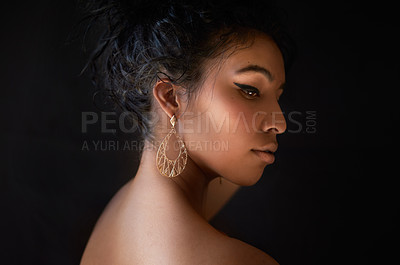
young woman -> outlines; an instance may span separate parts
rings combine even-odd
[[[207,221],[205,207],[208,184],[215,178],[222,178],[237,185],[246,186],[255,184],[261,176],[265,167],[274,162],[274,153],[278,147],[276,135],[285,132],[286,124],[278,102],[285,83],[285,69],[290,58],[290,43],[279,22],[279,10],[262,2],[182,1],[98,1],[90,5],[91,11],[89,18],[104,22],[105,33],[91,59],[95,75],[96,85],[110,92],[113,98],[122,109],[131,113],[143,136],[144,147],[140,150],[141,160],[136,176],[117,192],[99,219],[88,242],[81,261],[82,265],[99,264],[278,264],[275,260],[265,253],[237,239],[232,238],[213,228]]]

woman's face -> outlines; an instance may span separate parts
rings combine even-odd
[[[213,177],[221,176],[238,185],[246,186],[255,184],[261,176],[266,165],[273,163],[274,159],[273,154],[254,150],[267,150],[273,153],[278,148],[276,135],[284,132],[286,128],[286,123],[278,102],[279,98],[283,91],[283,85],[285,81],[284,62],[280,51],[274,41],[266,35],[259,33],[253,45],[247,48],[238,50],[223,61],[221,66],[213,68],[193,101],[179,120],[179,132],[182,136],[186,145],[190,158],[203,170]]]

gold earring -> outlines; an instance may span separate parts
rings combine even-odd
[[[175,177],[182,173],[186,165],[187,161],[187,150],[183,141],[181,137],[176,133],[175,126],[177,120],[174,114],[170,120],[172,127],[169,133],[165,137],[161,143],[158,149],[156,157],[156,165],[161,175],[171,178]],[[169,139],[174,133],[178,141],[179,149],[179,154],[175,160],[170,160],[166,155],[166,149]]]

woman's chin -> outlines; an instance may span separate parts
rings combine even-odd
[[[233,182],[233,183],[241,186],[252,186],[256,184],[261,178],[262,176],[262,171],[260,174],[256,175],[249,176],[249,175],[233,180],[230,181]]]

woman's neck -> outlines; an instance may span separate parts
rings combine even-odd
[[[173,192],[180,196],[184,196],[192,208],[201,216],[205,219],[205,208],[208,185],[211,179],[194,163],[192,159],[188,156],[186,167],[181,174],[173,178],[169,178],[161,175],[156,166],[156,160],[157,148],[147,142],[145,143],[138,171],[135,178],[144,180],[150,183],[164,185],[162,186],[170,192]]]

